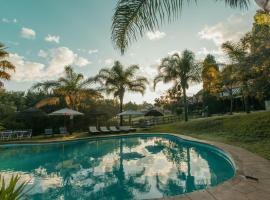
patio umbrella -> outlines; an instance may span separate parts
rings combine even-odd
[[[153,110],[151,110],[147,112],[146,112],[144,116],[151,116],[155,117],[164,116],[164,114],[157,110],[151,109]]]
[[[118,114],[118,116],[128,116],[129,118],[129,125],[131,125],[131,117],[134,116],[138,116],[143,115],[143,113],[138,111],[130,110],[126,110],[128,111],[125,111],[121,113]]]
[[[83,115],[85,114],[82,113],[71,109],[65,108],[63,109],[61,109],[57,111],[55,111],[49,114],[49,116],[69,116],[71,123],[71,127],[73,127],[73,120],[74,116]]]
[[[65,108],[57,111],[55,111],[49,114],[49,116],[70,116],[71,120],[73,117],[73,116],[80,115],[85,115],[82,113],[71,109]]]

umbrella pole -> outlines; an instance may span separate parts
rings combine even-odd
[[[73,120],[73,116],[71,114],[70,119],[70,135],[72,135],[74,122]]]

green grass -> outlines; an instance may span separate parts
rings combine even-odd
[[[244,114],[237,114],[230,116],[215,117],[200,119],[192,120],[188,122],[181,122],[173,124],[157,126],[157,127],[151,129],[150,132],[166,132],[186,135],[201,139],[221,142],[238,146],[245,148],[265,158],[270,160],[270,112],[256,112],[258,113]]]
[[[244,114],[236,114],[231,116],[213,117],[201,119],[192,120],[188,122],[180,122],[173,124],[157,126],[149,130],[151,132],[167,132],[186,135],[201,139],[221,142],[238,146],[242,147],[263,157],[270,160],[270,112],[256,112],[258,113]]]

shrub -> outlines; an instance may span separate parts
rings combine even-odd
[[[20,179],[20,178],[18,175],[14,176],[12,176],[8,184],[7,185],[3,176],[2,178],[0,174],[0,199],[3,200],[14,200],[25,199],[26,193],[29,191],[25,191],[25,188],[27,184],[27,182],[24,182],[20,184],[18,183]]]

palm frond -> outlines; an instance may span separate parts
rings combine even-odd
[[[60,99],[59,97],[50,97],[48,98],[42,99],[42,100],[38,102],[35,106],[35,108],[39,108],[43,107],[47,105],[57,105],[59,103]]]
[[[1,60],[0,63],[0,69],[5,70],[10,70],[15,71],[15,66],[10,62],[6,60]]]
[[[118,0],[118,1],[113,18],[112,27],[111,26],[112,32],[111,37],[114,44],[117,49],[120,49],[122,55],[130,45],[130,44],[138,39],[138,37],[142,37],[146,31],[153,31],[158,29],[165,21],[170,22],[178,18],[181,13],[182,8],[185,3],[197,2],[197,0]],[[234,8],[248,8],[250,1],[248,0],[222,0],[227,5]],[[221,0],[214,0],[219,1]]]
[[[1,70],[0,71],[0,79],[6,80],[10,80],[11,76],[10,74],[5,71]]]

